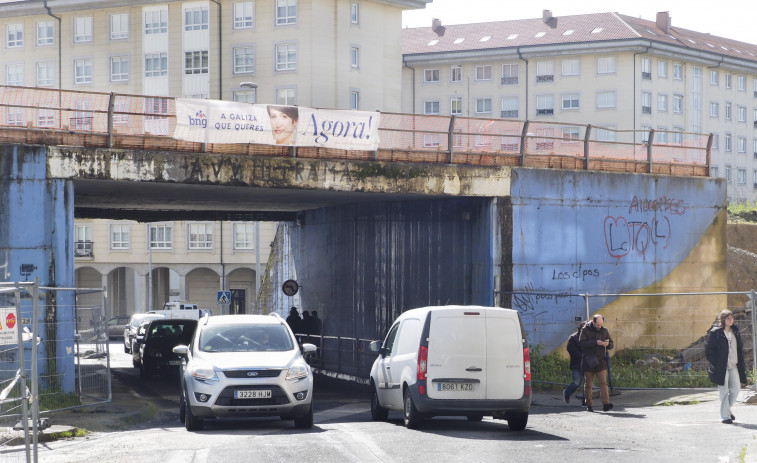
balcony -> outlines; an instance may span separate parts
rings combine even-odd
[[[552,108],[548,108],[550,109],[538,109],[536,110],[536,114],[537,116],[544,115],[553,115],[554,113],[554,109]]]
[[[642,79],[651,80],[651,72],[642,72]]]
[[[501,118],[517,118],[518,116],[518,112],[520,112],[516,109],[517,110],[502,110],[501,113]]]
[[[651,106],[642,106],[642,114],[650,114],[652,113],[652,109]]]
[[[553,82],[554,80],[554,75],[537,75],[536,78],[536,82]]]
[[[515,77],[502,77],[501,80],[501,85],[517,85],[519,82],[518,76],[513,76]]]
[[[93,251],[93,241],[75,241],[75,258],[94,258]]]

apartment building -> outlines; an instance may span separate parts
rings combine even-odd
[[[566,123],[559,136],[570,138],[582,137],[578,124],[592,124],[591,139],[622,142],[620,130],[638,130],[635,142],[645,142],[653,128],[656,143],[681,144],[686,132],[712,133],[711,175],[726,178],[729,201],[757,201],[757,46],[675,27],[668,12],[660,12],[653,21],[612,13],[605,13],[555,17],[546,9],[542,18],[444,26],[440,21],[428,28],[403,29],[403,57],[402,112],[466,117],[499,118]]]
[[[3,30],[1,83],[8,85],[33,86],[158,96],[204,98],[327,108],[398,111],[400,107],[401,45],[401,14],[403,9],[422,7],[431,0],[218,0],[200,1],[106,0],[95,2],[88,0],[26,0],[0,2],[0,26]],[[255,86],[240,86],[251,81]]]

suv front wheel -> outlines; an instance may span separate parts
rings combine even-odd
[[[296,428],[305,429],[312,428],[314,416],[313,415],[313,405],[311,401],[309,410],[304,416],[294,418],[294,424]]]

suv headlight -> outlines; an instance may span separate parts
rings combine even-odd
[[[300,364],[296,364],[289,368],[287,373],[286,380],[294,381],[304,379],[309,375],[310,371],[307,365]]]
[[[219,380],[219,379],[212,365],[205,361],[198,360],[194,360],[187,365],[187,370],[195,380],[206,382],[215,382]]]

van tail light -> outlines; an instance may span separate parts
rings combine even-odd
[[[524,369],[524,380],[527,381],[531,381],[531,374],[530,359],[529,348],[527,347],[523,349]]]
[[[428,349],[426,346],[420,346],[418,355],[417,378],[419,383],[418,392],[422,395],[426,394],[425,386],[425,382],[427,378],[427,371]]]

